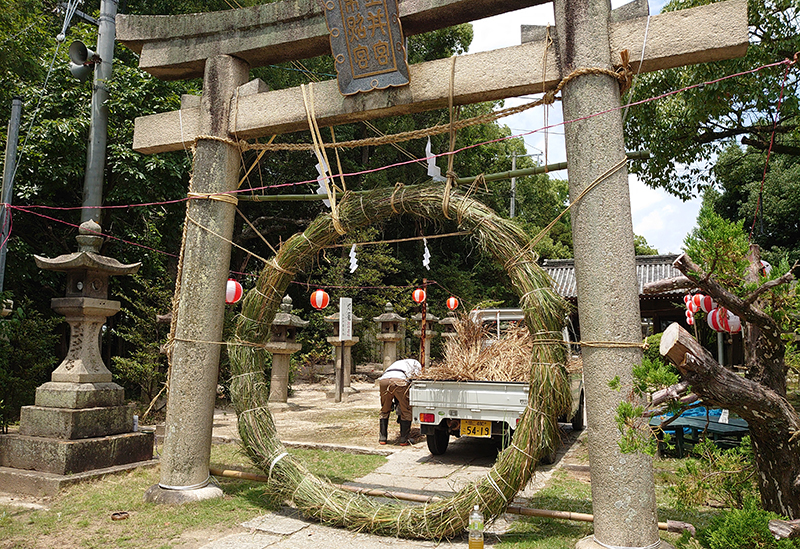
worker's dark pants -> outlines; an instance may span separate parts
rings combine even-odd
[[[388,419],[391,411],[393,399],[397,399],[399,406],[398,413],[401,421],[412,421],[412,414],[409,402],[409,381],[399,378],[379,379],[381,408],[380,419]]]

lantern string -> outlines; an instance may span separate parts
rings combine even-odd
[[[783,77],[777,107],[773,117],[773,126],[767,153],[758,197],[753,220],[749,235],[749,241],[753,242],[753,234],[758,216],[760,211],[763,206],[763,193],[766,176],[775,139],[779,115],[781,110],[786,82],[791,66],[796,63],[799,52],[794,55],[792,62],[786,66]],[[762,228],[763,235],[763,212],[761,212]]]
[[[455,153],[481,146],[534,134],[541,131],[607,114],[614,111],[663,99],[689,90],[756,73],[771,68],[783,65],[788,68],[796,64],[797,55],[792,59],[785,59],[699,83],[690,85],[631,103],[575,119],[563,121],[555,124],[514,135],[506,136],[466,146],[453,152]],[[15,205],[9,204],[5,206],[10,210],[28,213],[71,227],[78,228],[75,224],[40,213],[34,210],[48,210],[71,211],[85,208],[81,206],[64,207],[44,205]],[[154,207],[180,203],[192,199],[186,196],[178,199],[144,203],[136,203],[113,205],[93,206],[89,209],[115,209],[139,207]],[[290,187],[306,184],[316,183],[316,180],[308,180],[262,186],[218,194],[229,194]],[[386,165],[376,168],[343,174],[349,177],[369,174],[417,162],[418,158]],[[179,257],[179,255],[154,248],[102,232],[101,236],[172,257]],[[202,139],[218,141],[233,145],[233,140],[211,136],[198,136],[195,141]],[[449,152],[433,155],[433,158],[449,155]],[[336,145],[343,146],[344,142]],[[457,122],[456,127],[461,125]],[[242,145],[241,140],[238,145]]]

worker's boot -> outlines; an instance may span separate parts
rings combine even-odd
[[[387,444],[388,436],[388,426],[389,418],[379,419],[379,444],[383,445]]]
[[[411,426],[411,421],[407,421],[401,420],[400,423],[400,431],[399,446],[409,446],[409,434]]]

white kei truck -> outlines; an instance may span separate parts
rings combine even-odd
[[[409,395],[414,420],[419,421],[421,433],[425,435],[430,452],[437,456],[446,452],[451,435],[457,437],[493,438],[499,449],[508,445],[528,402],[529,384],[524,382],[466,381],[444,381],[412,380]],[[570,384],[572,399],[570,414],[558,420],[571,421],[573,430],[582,430],[585,426],[585,412],[582,373],[571,374]],[[474,321],[495,322],[499,329],[500,323],[523,320],[523,312],[519,309],[482,309],[472,313]],[[540,459],[544,463],[553,463],[558,448],[553,448]]]

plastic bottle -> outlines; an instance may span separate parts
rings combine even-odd
[[[469,526],[468,549],[484,549],[484,518],[480,510],[478,505],[475,505],[473,511],[470,515],[469,520]]]

